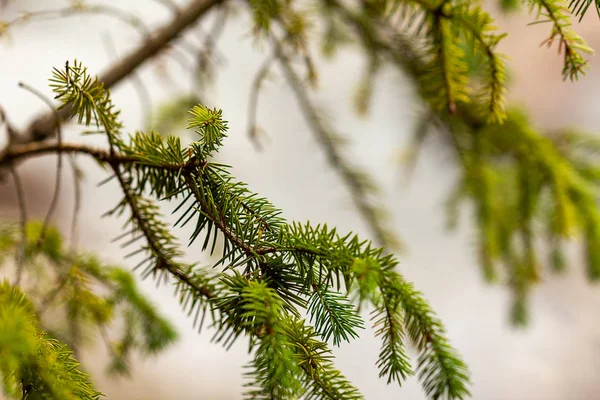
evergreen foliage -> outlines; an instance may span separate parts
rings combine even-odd
[[[62,359],[68,360],[71,356],[64,342],[75,351],[92,339],[95,332],[101,332],[111,357],[109,372],[128,374],[132,353],[153,354],[162,350],[178,337],[169,322],[159,315],[152,304],[141,294],[130,273],[119,267],[104,264],[96,256],[74,252],[64,246],[62,238],[56,229],[49,227],[42,239],[43,223],[32,221],[26,225],[26,241],[22,244],[18,226],[4,223],[0,228],[0,247],[3,256],[19,252],[21,245],[24,256],[22,260],[24,282],[18,286],[6,286],[5,290],[15,292],[22,289],[31,294],[30,301],[23,293],[19,292],[28,308],[29,316],[35,323],[38,335],[54,337],[47,349],[60,349]],[[18,374],[19,368],[10,367],[11,374],[2,373],[6,376],[24,378]],[[18,316],[7,308],[6,318],[15,318],[15,324]],[[6,264],[8,259],[4,256],[0,261]],[[46,389],[36,389],[41,393],[45,393]],[[54,396],[50,390],[47,396]],[[38,379],[33,374],[30,379]]]
[[[124,197],[105,214],[125,219],[123,233],[116,238],[138,262],[134,270],[159,282],[174,282],[176,296],[200,330],[208,318],[214,341],[228,347],[240,337],[247,338],[253,359],[247,367],[247,399],[359,399],[363,396],[336,368],[330,348],[357,338],[366,324],[371,324],[381,344],[377,365],[380,379],[400,385],[408,376],[417,375],[429,399],[463,399],[469,396],[470,376],[466,365],[449,343],[443,326],[422,296],[397,270],[394,233],[384,224],[383,210],[374,203],[376,188],[367,175],[346,161],[337,135],[312,102],[305,83],[316,85],[319,79],[311,57],[313,32],[320,34],[323,54],[332,55],[343,45],[358,44],[367,59],[366,74],[359,83],[355,103],[359,112],[367,114],[376,74],[389,64],[411,77],[422,100],[423,119],[415,131],[415,152],[433,130],[441,135],[453,152],[461,175],[446,204],[450,224],[455,226],[463,200],[472,206],[482,273],[487,281],[503,280],[513,293],[512,321],[526,324],[528,294],[543,277],[543,250],[553,271],[560,272],[567,266],[561,244],[578,233],[584,238],[589,280],[600,278],[600,212],[596,203],[600,172],[596,163],[600,145],[593,136],[570,130],[551,136],[537,130],[524,110],[505,104],[507,61],[496,49],[503,37],[479,2],[463,0],[368,0],[349,5],[337,0],[316,1],[309,12],[292,1],[252,0],[247,3],[257,39],[270,43],[273,49],[255,81],[254,106],[264,77],[273,63],[278,63],[312,129],[381,247],[352,233],[344,234],[329,226],[285,221],[280,210],[233,177],[228,166],[213,159],[226,140],[228,125],[219,109],[193,104],[198,96],[186,95],[169,107],[155,126],[173,126],[184,122],[174,116],[190,104],[187,127],[196,133],[190,146],[183,146],[179,137],[151,131],[125,135],[109,90],[78,61],[54,70],[50,83],[63,112],[91,130],[85,133],[105,135],[109,144],[107,151],[66,143],[51,144],[11,144],[0,155],[0,166],[12,167],[20,159],[47,152],[85,154],[96,159],[119,185]],[[155,354],[177,339],[175,331],[140,292],[129,272],[67,247],[57,229],[23,218],[21,226],[5,224],[0,229],[0,261],[8,263],[7,254],[16,253],[17,282],[0,284],[0,370],[3,395],[17,399],[99,399],[73,355],[98,328],[111,354],[110,371],[127,373],[132,353]],[[575,80],[585,72],[590,48],[571,26],[572,16],[583,18],[593,1],[532,0],[500,2],[502,9],[513,10],[525,3],[537,20],[551,26],[547,44],[557,43],[563,55],[563,79]],[[161,214],[160,202],[175,202],[176,226],[193,226],[188,244],[219,258],[212,266],[183,262],[184,251]],[[0,35],[24,19],[0,23]],[[406,349],[410,343],[419,355],[415,363],[410,360]],[[77,1],[71,12],[89,11],[89,7]],[[362,320],[362,309],[371,310],[371,321]],[[297,60],[305,67],[305,80],[297,71]],[[117,340],[110,341],[107,331],[118,331]],[[31,273],[37,279],[19,281]]]
[[[12,398],[43,399],[47,400],[74,399],[96,400],[100,398],[100,393],[95,390],[89,381],[87,375],[80,371],[79,365],[75,360],[67,346],[52,338],[40,329],[34,306],[18,287],[5,281],[0,284],[0,301],[2,305],[0,309],[0,355],[2,360],[0,367],[3,394]]]

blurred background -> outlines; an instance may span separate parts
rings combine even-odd
[[[443,205],[456,176],[451,155],[436,141],[426,144],[409,178],[400,160],[416,123],[415,96],[410,81],[394,70],[385,71],[376,83],[371,112],[365,119],[355,116],[352,99],[365,63],[358,51],[347,49],[328,61],[315,54],[320,79],[314,102],[325,111],[331,123],[350,141],[345,155],[373,175],[382,189],[381,201],[391,213],[391,224],[405,245],[398,270],[424,294],[447,327],[449,337],[472,371],[473,399],[557,400],[598,398],[600,358],[600,289],[585,281],[578,244],[572,245],[567,275],[543,277],[543,284],[534,289],[531,304],[532,322],[524,329],[513,328],[508,322],[509,292],[501,286],[489,286],[482,281],[474,247],[475,232],[466,212],[457,231],[447,232]],[[233,166],[233,174],[281,208],[287,220],[323,222],[369,237],[369,232],[335,172],[328,165],[326,157],[306,125],[290,88],[276,76],[267,82],[259,100],[258,121],[262,131],[262,150],[257,150],[247,134],[248,102],[252,81],[269,49],[253,39],[247,14],[230,18],[218,43],[214,78],[199,94],[207,106],[222,108],[231,129],[218,160]],[[137,360],[129,379],[104,376],[105,355],[102,346],[83,354],[84,363],[108,399],[241,399],[243,366],[248,361],[247,344],[241,339],[229,351],[210,343],[210,329],[198,334],[166,285],[156,290],[151,279],[141,283],[144,290],[182,333],[178,343],[157,357]],[[15,127],[24,128],[46,105],[16,85],[22,81],[51,97],[48,81],[53,67],[62,67],[67,60],[78,59],[96,74],[142,41],[140,33],[128,25],[101,15],[80,15],[16,25],[0,43],[0,104]],[[509,102],[527,105],[537,125],[549,131],[573,125],[595,132],[600,126],[600,72],[592,56],[589,74],[575,83],[561,81],[561,60],[555,49],[539,48],[551,28],[543,24],[526,26],[533,18],[525,14],[502,16],[494,8],[500,30],[510,32],[499,49],[510,56],[511,84]],[[126,132],[147,128],[149,111],[191,89],[192,72],[172,57],[161,56],[139,69],[137,75],[148,91],[151,105],[140,99],[131,78],[112,90],[114,103],[120,108]],[[107,175],[92,161],[80,159],[86,175],[82,195],[78,245],[118,264],[126,252],[110,241],[120,232],[123,221],[100,216],[119,200],[119,189],[114,185],[96,186]],[[416,378],[410,378],[401,389],[378,380],[375,367],[379,346],[368,328],[360,338],[335,350],[338,368],[363,391],[367,399],[425,399]],[[21,164],[29,216],[43,218],[53,191],[56,168],[55,157],[41,157]],[[148,0],[103,1],[136,15],[152,27],[168,22],[173,15],[160,2]],[[9,2],[0,11],[0,20],[9,20],[21,11],[61,7],[68,3],[55,0],[21,0]],[[71,179],[65,179],[54,222],[67,232],[74,204]],[[18,213],[17,200],[9,178],[0,184],[0,218],[16,220]],[[600,49],[600,22],[593,11],[576,28],[594,49]],[[211,15],[185,34],[185,41],[199,47],[215,16]],[[102,137],[78,137],[78,129],[66,129],[65,139],[103,145]],[[186,250],[189,260],[204,260],[194,245]],[[189,230],[175,230],[184,240]],[[5,145],[6,132],[0,132],[1,146]]]

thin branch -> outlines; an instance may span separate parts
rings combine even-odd
[[[189,44],[184,41],[180,41],[177,46],[168,46],[168,49],[164,53],[169,56],[180,66],[182,71],[187,72],[193,71],[195,67],[194,62],[187,57],[194,57],[187,54],[191,51]],[[171,88],[175,85],[180,86],[182,92],[189,92],[191,87],[194,92],[197,80],[193,72],[190,76],[189,87],[186,83],[181,84],[182,79],[180,73],[175,73],[175,78],[168,72],[164,74],[170,80],[169,85]]]
[[[162,4],[168,8],[172,10],[175,15],[179,15],[181,11],[179,7],[176,3],[171,0],[154,0],[157,2]]]
[[[285,54],[278,40],[274,38],[272,42],[275,48],[275,54],[283,70],[284,74],[296,97],[303,113],[312,131],[322,145],[328,157],[331,164],[338,173],[350,191],[352,200],[360,213],[364,218],[378,243],[388,248],[400,246],[393,243],[393,235],[383,227],[376,210],[370,202],[367,195],[367,188],[343,157],[335,143],[334,138],[322,122],[315,107],[312,103],[299,77],[291,65],[289,59]]]
[[[152,122],[152,103],[150,93],[135,70],[131,75],[132,84],[138,96],[143,120],[142,126],[146,126],[150,120]],[[110,33],[103,35],[103,42],[110,58],[115,59],[117,58],[118,54]]]
[[[107,328],[105,324],[98,324],[98,328],[100,333],[100,335],[106,348],[106,351],[111,355],[116,358],[117,356],[117,352],[116,354],[115,348],[110,339],[110,337],[107,331]]]
[[[99,82],[102,82],[105,88],[111,88],[127,77],[141,65],[164,49],[167,44],[179,36],[185,30],[194,24],[211,9],[226,0],[193,0],[178,14],[171,23],[155,31],[148,40],[143,42],[133,51],[108,68],[99,78]],[[47,113],[35,119],[19,137],[21,143],[44,140],[53,134],[55,126],[54,118],[52,113]],[[60,118],[67,119],[71,112],[71,107],[65,107],[59,111]]]
[[[215,296],[209,288],[205,286],[199,286],[177,266],[173,264],[169,257],[164,254],[152,234],[151,229],[148,225],[147,221],[143,218],[135,200],[127,184],[121,175],[117,164],[112,167],[122,187],[127,202],[131,211],[133,217],[136,221],[138,226],[144,235],[151,250],[158,260],[157,268],[166,270],[175,278],[182,283],[194,289],[196,293],[205,297],[210,300]]]
[[[11,165],[10,171],[12,176],[16,191],[19,208],[21,237],[21,242],[18,250],[16,254],[16,265],[17,269],[16,280],[16,286],[20,285],[22,275],[25,252],[26,236],[26,226],[27,216],[25,196],[23,185],[19,175],[15,167]]]
[[[69,281],[70,275],[69,271],[62,278],[56,287],[45,296],[40,305],[37,311],[37,315],[41,318],[42,316],[54,301],[58,295],[66,286]]]
[[[342,3],[337,0],[327,0],[328,5],[336,8],[349,26],[356,30],[360,37],[367,46],[372,46],[380,53],[392,62],[406,70],[412,76],[417,76],[427,69],[427,65],[424,59],[422,59],[413,41],[388,24],[383,24],[380,30],[384,38],[372,30],[366,28],[364,20],[360,16],[346,8]],[[430,105],[426,105],[435,126],[441,127],[447,130],[449,138],[461,163],[465,164],[467,161],[460,146],[459,145],[447,119],[444,115],[432,109]],[[463,122],[473,130],[479,129],[483,121],[471,115],[466,114],[463,109],[458,108],[456,116],[462,119]],[[425,8],[425,4],[420,1],[418,2]]]
[[[123,10],[115,7],[104,5],[89,5],[83,4],[69,7],[54,9],[36,11],[23,13],[19,16],[9,21],[4,22],[3,28],[4,32],[12,26],[29,23],[34,20],[39,21],[62,18],[84,14],[98,14],[103,15],[117,19],[137,30],[143,36],[147,38],[152,34],[149,29],[140,18]]]
[[[74,200],[73,217],[72,219],[70,236],[71,248],[74,249],[77,247],[78,235],[78,219],[80,210],[81,202],[81,177],[83,172],[77,163],[75,155],[71,154],[70,158],[69,158],[71,166],[73,176],[74,188]]]
[[[8,136],[8,146],[9,146],[17,140],[17,131],[12,125],[9,121],[7,117],[3,107],[0,104],[0,126],[5,126],[6,131]]]
[[[275,56],[271,55],[262,64],[253,81],[250,92],[250,98],[248,102],[248,134],[252,142],[258,150],[261,150],[261,144],[258,139],[258,128],[256,124],[259,97],[261,88],[263,87],[263,82],[267,77],[272,65],[275,60]]]
[[[59,153],[57,159],[57,168],[54,192],[48,211],[44,220],[43,226],[38,241],[38,246],[41,246],[44,239],[51,219],[57,205],[61,187],[62,167],[62,154]],[[62,144],[62,124],[59,116],[51,101],[42,93],[36,89],[22,82],[19,82],[19,86],[33,94],[45,103],[51,110],[55,119],[58,143],[59,148]]]
[[[443,29],[444,20],[440,14],[435,14],[435,23],[432,28],[432,33],[439,43],[436,54],[437,58],[436,62],[440,64],[442,74],[443,86],[447,103],[447,107],[450,114],[454,114],[456,111],[456,105],[454,93],[448,66],[449,62],[448,58],[447,41],[448,40]]]

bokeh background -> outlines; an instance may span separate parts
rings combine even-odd
[[[365,64],[359,53],[347,48],[330,61],[317,56],[320,84],[313,97],[340,133],[350,140],[345,154],[375,177],[382,189],[382,202],[391,213],[392,225],[406,246],[399,270],[423,292],[446,325],[451,342],[461,353],[472,371],[472,398],[487,400],[531,400],[594,399],[600,397],[600,289],[585,282],[578,244],[571,246],[568,274],[561,276],[544,276],[544,283],[534,290],[531,302],[532,321],[526,329],[514,329],[508,322],[509,293],[501,286],[487,286],[481,279],[474,248],[475,234],[466,208],[458,231],[447,232],[443,204],[455,178],[452,154],[438,140],[428,140],[410,177],[399,161],[416,122],[415,98],[410,81],[396,71],[386,70],[377,81],[370,116],[357,118],[351,101]],[[234,175],[281,208],[289,220],[324,222],[368,237],[369,232],[304,121],[290,88],[277,76],[268,82],[261,94],[258,119],[266,135],[262,151],[257,151],[247,135],[248,101],[252,80],[269,48],[252,40],[247,14],[230,19],[218,44],[218,61],[216,78],[201,94],[208,106],[222,108],[231,132],[218,158],[233,166]],[[198,334],[166,285],[157,290],[151,280],[140,283],[145,291],[182,333],[178,343],[157,357],[136,360],[130,379],[116,379],[103,375],[105,357],[101,346],[84,353],[83,361],[108,399],[241,399],[243,366],[249,360],[246,343],[241,339],[229,351],[210,343],[210,329]],[[75,57],[97,73],[141,41],[140,34],[127,25],[102,16],[76,16],[15,27],[0,43],[0,103],[15,126],[24,128],[46,105],[16,85],[20,80],[51,96],[47,83],[52,69]],[[555,49],[538,48],[550,29],[546,24],[526,26],[533,18],[524,14],[499,16],[499,28],[510,33],[499,49],[510,56],[511,81],[510,102],[527,105],[537,125],[548,131],[574,125],[594,132],[600,128],[600,70],[593,56],[588,76],[575,83],[561,81],[561,60]],[[120,264],[125,251],[109,241],[121,231],[122,221],[100,216],[120,198],[117,186],[95,187],[105,175],[92,161],[80,160],[86,172],[79,230],[79,246]],[[368,328],[360,339],[336,349],[338,367],[362,390],[367,399],[425,399],[416,378],[411,378],[400,388],[378,380],[375,366],[379,345]],[[190,87],[191,71],[169,58],[162,56],[138,70],[154,106],[177,96]],[[53,191],[55,175],[55,157],[45,157],[26,162],[20,168],[27,192],[27,205],[30,216],[44,217]],[[148,111],[129,79],[111,91],[127,131],[146,128]],[[137,15],[153,27],[169,20],[172,14],[159,3],[150,0],[103,1]],[[17,0],[0,9],[0,20],[10,19],[19,11],[63,7],[67,2]],[[73,208],[73,185],[67,175],[54,221],[67,232]],[[10,179],[0,182],[0,219],[17,219],[17,201]],[[600,22],[592,10],[577,29],[593,48],[600,49]],[[202,44],[201,30],[211,25],[212,15],[185,35],[187,42]],[[66,139],[103,145],[102,137],[79,138],[75,129],[66,130]],[[188,249],[189,260],[206,260],[195,245]],[[0,146],[5,145],[6,132],[0,132]],[[115,49],[107,48],[107,38],[111,38]],[[189,231],[177,230],[184,240]]]

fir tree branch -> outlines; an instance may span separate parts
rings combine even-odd
[[[74,104],[79,108],[71,110],[73,114],[78,116],[79,121],[89,125],[93,122],[103,127],[109,142],[109,155],[112,160],[117,154],[117,148],[125,147],[119,137],[121,125],[116,117],[117,113],[114,109],[109,94],[102,85],[91,79],[86,70],[75,62],[75,66],[70,68],[67,62],[65,72],[55,71],[54,75],[53,86],[58,98],[62,100],[64,109]],[[131,211],[131,221],[136,229],[140,230],[146,238],[151,255],[156,262],[149,270],[154,272],[166,270],[178,280],[183,283],[194,288],[204,295],[209,294],[209,289],[205,287],[196,287],[190,278],[182,272],[183,266],[172,259],[180,253],[174,248],[173,239],[164,225],[158,221],[153,205],[145,201],[141,196],[134,193],[121,171],[121,163],[110,163],[124,194],[124,204],[119,205],[116,209],[121,209],[123,205],[128,205]]]
[[[131,72],[131,82],[138,96],[142,118],[142,126],[143,126],[152,121],[152,112],[153,108],[151,96],[146,86],[139,76],[136,72]],[[118,54],[113,40],[109,33],[102,36],[104,45],[110,58],[113,59],[118,59]]]
[[[445,337],[444,329],[441,323],[434,315],[429,305],[425,303],[411,284],[404,282],[398,274],[393,274],[388,277],[388,284],[381,288],[385,295],[398,300],[404,312],[404,322],[406,329],[414,344],[418,347],[420,354],[417,367],[417,371],[427,394],[433,399],[447,398],[452,399],[463,399],[470,395],[468,388],[469,381],[468,370],[466,365],[449,345]]]
[[[342,339],[349,342],[351,338],[359,337],[355,330],[355,328],[364,328],[362,319],[356,313],[355,307],[350,303],[344,294],[326,290],[326,287],[320,287],[317,283],[312,285],[313,294],[310,299],[307,311],[310,316],[310,321],[314,323],[315,330],[327,341],[333,336],[333,344],[338,347]]]
[[[55,312],[48,318],[44,318],[42,324],[45,330],[53,332],[54,336],[66,342],[74,349],[79,347],[91,327],[95,325],[100,329],[112,323],[112,327],[123,328],[127,335],[133,334],[134,340],[127,344],[126,354],[120,351],[113,352],[114,360],[113,364],[119,364],[120,368],[116,372],[126,372],[129,354],[136,349],[144,353],[155,353],[171,343],[176,337],[176,333],[168,322],[157,313],[153,305],[140,294],[130,273],[120,268],[103,264],[94,256],[76,252],[63,246],[61,236],[53,227],[48,228],[45,240],[40,240],[43,227],[41,223],[29,221],[27,225],[27,240],[26,244],[27,266],[32,273],[31,266],[42,264],[56,268],[57,280],[50,286],[51,290],[41,290],[34,300],[37,306],[36,317],[42,320],[43,314],[51,308]],[[14,249],[21,245],[16,233],[9,225],[0,230],[0,239],[1,243]],[[45,278],[39,271],[34,270],[36,281]],[[61,328],[65,325],[69,327],[67,333]],[[101,295],[94,292],[99,286]],[[125,319],[118,323],[117,318]],[[56,318],[62,314],[65,318]]]
[[[194,289],[199,294],[207,298],[212,298],[212,291],[206,286],[200,286],[184,273],[179,265],[171,259],[171,257],[160,247],[158,238],[154,235],[153,229],[149,226],[140,209],[138,203],[124,179],[120,178],[121,185],[124,192],[125,198],[130,208],[133,217],[137,225],[144,235],[153,254],[157,259],[154,268],[157,270],[166,270],[178,281]],[[115,167],[115,174],[119,170]]]
[[[295,320],[287,326],[287,333],[291,339],[295,349],[298,363],[304,374],[303,384],[306,390],[302,397],[308,400],[319,400],[323,399],[334,400],[342,399],[347,400],[360,400],[364,399],[360,392],[336,369],[331,359],[331,352],[328,348],[326,343],[317,338],[313,328],[307,325],[302,321]]]

